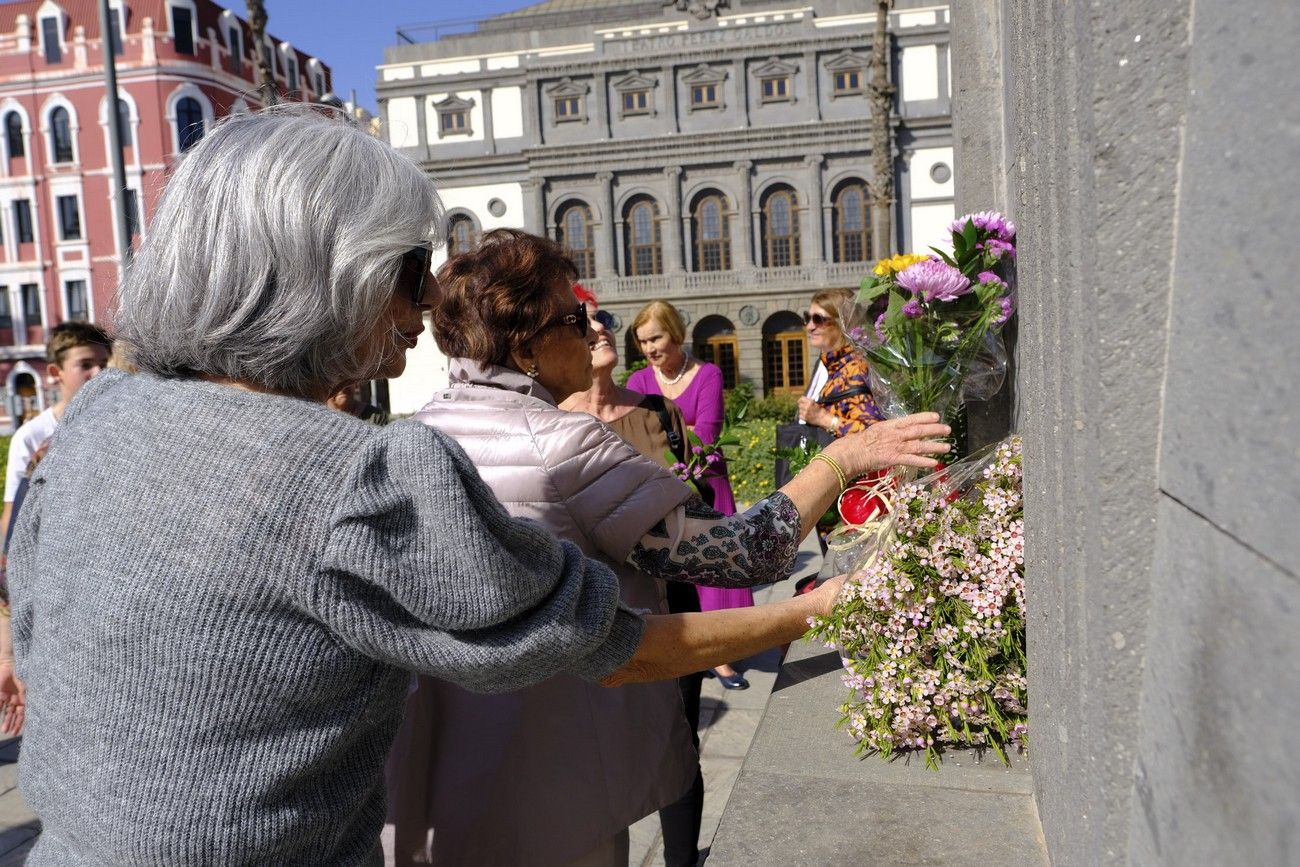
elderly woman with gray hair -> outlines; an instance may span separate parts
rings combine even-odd
[[[415,164],[348,123],[298,108],[232,118],[208,135],[177,167],[122,288],[115,323],[141,373],[106,372],[83,389],[65,415],[49,454],[36,472],[14,535],[9,561],[13,636],[28,706],[19,784],[44,828],[28,864],[375,864],[381,860],[382,765],[401,715],[411,669],[479,690],[514,690],[563,672],[612,684],[676,676],[798,636],[808,615],[827,609],[836,591],[753,612],[645,617],[620,604],[616,574],[537,526],[508,516],[453,439],[416,421],[377,427],[328,409],[321,401],[347,382],[399,374],[424,325],[430,248],[443,214],[433,187]],[[12,680],[0,684],[0,700],[16,693]]]

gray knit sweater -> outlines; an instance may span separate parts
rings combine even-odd
[[[378,834],[384,814],[381,772],[408,684],[407,668],[482,690],[513,690],[565,670],[594,679],[626,662],[640,640],[641,622],[617,603],[619,586],[612,573],[531,524],[508,518],[455,441],[417,422],[401,422],[381,429],[311,403],[202,382],[106,372],[83,389],[65,415],[20,514],[9,560],[19,672],[27,682],[28,719],[20,763],[20,786],[45,828],[30,865],[370,864],[379,862]]]

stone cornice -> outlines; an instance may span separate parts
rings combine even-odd
[[[664,66],[672,67],[705,63],[731,63],[741,59],[764,59],[773,55],[838,52],[847,48],[864,54],[870,50],[871,34],[865,25],[860,31],[844,27],[847,32],[831,33],[825,30],[806,31],[791,27],[789,33],[767,40],[739,41],[711,46],[687,46],[622,54],[595,53],[580,59],[570,57],[561,62],[543,63],[524,61],[522,68],[488,72],[482,71],[376,83],[377,98],[381,99],[418,94],[432,90],[501,86],[515,86],[543,78],[574,77],[626,72],[636,68],[644,74]],[[909,28],[893,34],[897,45],[946,44],[951,40],[949,24]],[[411,65],[438,62],[439,58],[426,58]]]

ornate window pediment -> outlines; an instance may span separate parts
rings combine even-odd
[[[545,89],[546,94],[552,98],[571,97],[583,97],[589,92],[590,88],[588,84],[575,82],[570,78],[566,77]]]
[[[793,75],[798,69],[796,64],[788,62],[776,57],[770,57],[767,61],[753,69],[753,74],[757,77],[762,78]]]
[[[724,70],[711,67],[705,64],[701,64],[682,76],[682,81],[687,85],[688,105],[691,111],[706,109],[724,109],[723,92],[723,83],[727,76]]]
[[[712,67],[706,64],[699,64],[692,70],[682,75],[682,81],[688,84],[703,84],[712,83],[719,84],[726,80],[727,74],[725,70]]]
[[[793,76],[797,69],[797,65],[772,56],[765,62],[753,69],[754,76],[760,80],[759,94],[761,103],[794,102]]]
[[[632,70],[628,74],[612,83],[612,87],[617,91],[622,92],[633,90],[645,90],[652,89],[658,85],[657,79],[641,74],[636,70]]]
[[[587,118],[585,108],[585,98],[591,87],[586,83],[574,81],[567,77],[544,89],[552,101],[554,122],[558,123],[576,121],[585,122]]]
[[[865,92],[867,62],[864,58],[847,50],[826,61],[825,67],[831,77],[831,97],[861,94]]]
[[[468,136],[472,134],[471,113],[476,103],[473,99],[466,99],[453,94],[433,105],[438,117],[438,135],[440,139],[445,137],[463,135]]]
[[[655,114],[653,92],[658,84],[657,79],[643,75],[634,70],[611,84],[619,96],[620,117]]]

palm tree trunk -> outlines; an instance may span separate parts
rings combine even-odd
[[[894,197],[894,172],[892,115],[895,87],[890,81],[891,51],[888,26],[892,0],[876,0],[876,18],[870,65],[870,141],[873,168],[872,199],[873,253],[877,258],[891,255],[893,244],[892,224]]]
[[[247,15],[253,39],[259,89],[264,106],[275,105],[278,100],[277,90],[266,46],[266,32],[267,14],[263,0],[247,0]]]

